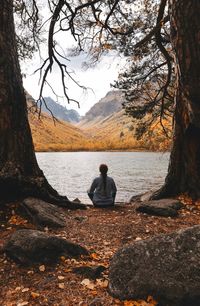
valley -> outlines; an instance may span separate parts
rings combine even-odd
[[[58,120],[54,121],[51,114],[43,107],[40,118],[38,117],[38,113],[34,111],[29,110],[29,118],[35,149],[36,152],[46,151],[104,151],[111,150],[156,151],[165,151],[169,150],[171,140],[166,137],[162,129],[159,125],[155,128],[150,129],[140,140],[137,140],[135,136],[135,132],[138,122],[134,119],[127,116],[122,108],[123,97],[120,91],[109,91],[107,95],[98,102],[87,112],[85,116],[79,119],[79,118],[75,111],[67,110],[55,102],[52,104],[52,99],[49,107]],[[28,104],[30,107],[32,97],[28,96]],[[64,115],[67,114],[67,121],[63,121]],[[72,118],[68,117],[72,113]],[[56,103],[58,106],[56,109]]]

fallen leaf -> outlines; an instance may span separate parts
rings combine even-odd
[[[148,296],[147,301],[143,300],[128,300],[124,301],[124,306],[156,306],[158,303],[154,300],[152,296]]]
[[[31,297],[35,299],[36,298],[40,296],[40,294],[35,292],[31,292]]]
[[[28,221],[24,219],[19,216],[15,215],[12,215],[12,216],[8,221],[9,224],[16,225],[24,225],[28,223]]]
[[[65,271],[67,273],[72,271],[72,269],[68,268],[70,269],[64,269],[64,273]]]
[[[92,259],[98,260],[99,258],[97,254],[98,253],[91,253],[90,256],[91,260]]]
[[[59,283],[58,286],[60,289],[64,289],[65,288],[65,284],[63,283]]]
[[[58,276],[58,279],[61,280],[65,279],[65,277],[63,276]]]
[[[96,290],[92,290],[91,289],[90,294],[95,295],[97,295],[97,291]]]
[[[137,237],[136,236],[135,241],[139,241],[143,239],[141,237]]]
[[[81,286],[82,285],[86,287],[91,290],[94,290],[95,286],[93,282],[92,283],[89,279],[85,279],[81,282]]]
[[[104,241],[103,243],[105,246],[110,245],[110,242]]]
[[[20,302],[16,305],[19,306],[24,306],[29,304],[29,302],[25,301],[21,302]]]
[[[40,267],[39,265],[39,271],[44,272],[45,270],[45,265],[41,265]]]
[[[24,288],[20,291],[24,293],[25,292],[29,291],[29,288]]]

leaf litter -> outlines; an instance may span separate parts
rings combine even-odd
[[[82,210],[72,211],[61,209],[61,212],[65,214],[66,222],[66,227],[61,231],[48,228],[48,232],[65,238],[86,247],[90,252],[90,256],[83,256],[79,259],[69,258],[62,256],[57,264],[50,266],[42,264],[29,267],[22,267],[6,258],[1,249],[5,242],[16,229],[27,228],[36,228],[26,220],[15,214],[17,203],[7,206],[5,210],[1,212],[0,217],[1,224],[0,229],[0,305],[5,306],[13,306],[38,305],[47,306],[51,305],[58,306],[81,306],[100,305],[107,306],[111,305],[132,306],[156,306],[157,302],[150,296],[145,300],[137,300],[121,301],[110,296],[108,290],[108,269],[110,260],[118,248],[155,235],[163,233],[168,233],[178,229],[185,228],[196,224],[200,224],[200,203],[195,204],[186,197],[181,198],[185,205],[185,208],[181,210],[178,218],[162,218],[136,213],[134,205],[120,205],[110,209],[98,209],[92,207],[86,210]],[[95,267],[100,265],[106,268],[97,279],[89,279],[83,275],[72,272],[74,268],[83,267]]]

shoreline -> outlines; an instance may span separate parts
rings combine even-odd
[[[59,150],[61,151],[53,150],[39,150],[34,152],[37,153],[69,153],[84,152],[88,152],[92,153],[101,152],[133,152],[156,153],[170,153],[170,149],[169,151],[161,151],[157,150],[157,151],[148,150],[138,149],[122,150],[118,149],[104,150],[83,150],[79,149],[81,150]]]

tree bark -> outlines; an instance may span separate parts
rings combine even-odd
[[[38,197],[51,202],[68,202],[68,198],[59,196],[57,192],[49,185],[43,173],[39,168],[34,151],[32,138],[28,120],[26,100],[24,91],[18,58],[16,43],[15,31],[13,15],[13,0],[1,0],[0,19],[0,107],[0,200],[14,199],[29,196]]]
[[[175,54],[177,74],[177,89],[175,101],[175,114],[174,119],[175,123],[173,144],[168,171],[164,186],[160,190],[154,194],[153,198],[162,198],[168,196],[174,196],[186,193],[194,199],[200,198],[200,20],[199,16],[200,8],[200,0],[170,0],[169,3],[171,31],[171,39]]]

